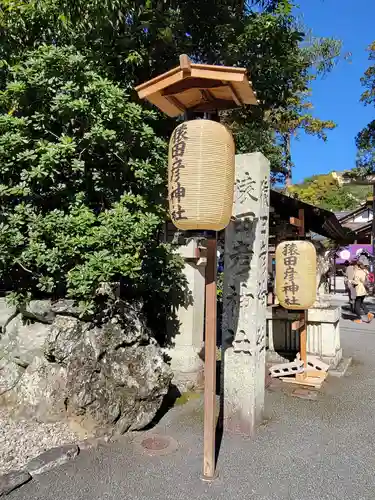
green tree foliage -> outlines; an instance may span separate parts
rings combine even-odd
[[[354,173],[361,176],[375,173],[375,120],[373,120],[356,136],[356,144],[358,149],[357,162],[356,168]],[[369,66],[361,80],[362,83],[366,90],[362,93],[361,100],[366,105],[375,106],[375,62]],[[375,40],[369,47],[369,60],[373,62],[375,61]]]
[[[260,103],[258,111],[252,107],[237,113],[231,113],[227,120],[234,128],[239,152],[251,146],[270,155],[271,167],[275,174],[285,171],[289,161],[286,157],[285,138],[296,133],[296,128],[325,138],[324,131],[334,126],[328,121],[320,122],[306,111],[303,104],[312,76],[329,70],[341,49],[340,43],[329,39],[314,38],[298,25],[291,13],[293,4],[288,0],[236,0],[228,2],[223,0],[139,0],[135,1],[105,0],[1,0],[2,10],[0,38],[0,59],[16,58],[27,47],[31,48],[43,43],[58,45],[73,45],[97,66],[99,71],[127,89],[168,69],[178,61],[179,54],[186,53],[195,61],[207,63],[243,66],[248,69]],[[168,138],[175,122],[161,116],[154,128],[158,134]],[[254,134],[261,126],[263,131]]]
[[[288,188],[288,193],[293,196],[305,202],[328,210],[335,211],[351,210],[357,207],[366,200],[369,190],[367,186],[358,186],[342,185],[336,176],[331,174],[324,175],[316,175],[306,179],[302,183],[293,185]]]
[[[251,1],[195,0],[0,0],[0,130],[1,276],[16,303],[41,294],[52,296],[69,296],[80,302],[83,311],[93,312],[98,304],[98,290],[103,282],[120,281],[126,296],[145,300],[148,310],[162,314],[179,295],[181,280],[179,276],[180,262],[158,238],[166,214],[164,206],[165,190],[166,140],[176,123],[138,101],[132,87],[176,65],[180,53],[187,53],[194,61],[247,67],[260,105],[226,114],[224,118],[234,130],[239,151],[260,150],[270,157],[275,177],[283,170],[283,151],[280,145],[280,135],[285,128],[285,113],[291,109],[299,118],[298,127],[315,131],[311,121],[300,119],[302,102],[308,91],[316,55],[312,58],[301,45],[305,37],[304,31],[296,26],[289,0],[255,0]]]
[[[93,66],[73,47],[60,48],[44,45],[26,54],[22,61],[9,68],[5,85],[0,98],[0,277],[12,292],[11,298],[16,304],[36,296],[69,297],[79,302],[83,313],[92,314],[98,304],[98,291],[103,283],[120,282],[124,294],[129,298],[142,298],[150,308],[156,299],[160,313],[179,292],[179,277],[180,261],[172,256],[170,248],[157,239],[166,215],[163,203],[165,192],[165,143],[155,135],[151,127],[155,117],[153,113],[130,101],[125,91],[98,74]]]

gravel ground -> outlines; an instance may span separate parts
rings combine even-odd
[[[30,460],[49,449],[64,444],[76,443],[81,440],[81,437],[70,429],[68,424],[64,422],[42,423],[33,419],[22,419],[16,420],[4,409],[0,409],[0,475],[4,474],[14,469],[20,469]]]

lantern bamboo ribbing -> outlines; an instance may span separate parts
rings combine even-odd
[[[232,135],[224,125],[210,120],[195,120],[182,123],[173,132],[169,147],[169,164],[168,173],[169,205],[172,221],[177,228],[183,230],[206,230],[219,231],[225,228],[229,223],[232,213],[234,190],[235,162],[235,147]]]

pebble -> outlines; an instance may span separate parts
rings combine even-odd
[[[42,423],[33,418],[21,419],[15,419],[5,408],[0,408],[0,476],[14,470],[20,469],[28,462],[42,453],[53,448],[66,444],[76,443],[80,441],[80,436],[71,430],[67,422]]]

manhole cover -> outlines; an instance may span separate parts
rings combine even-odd
[[[169,445],[169,439],[164,437],[151,437],[144,439],[141,443],[141,445],[145,448],[149,450],[157,451],[166,449]]]
[[[149,455],[165,455],[169,454],[173,452],[178,448],[178,444],[174,439],[169,436],[156,434],[152,434],[150,435],[144,436],[138,440],[137,439],[136,445],[140,451]]]

